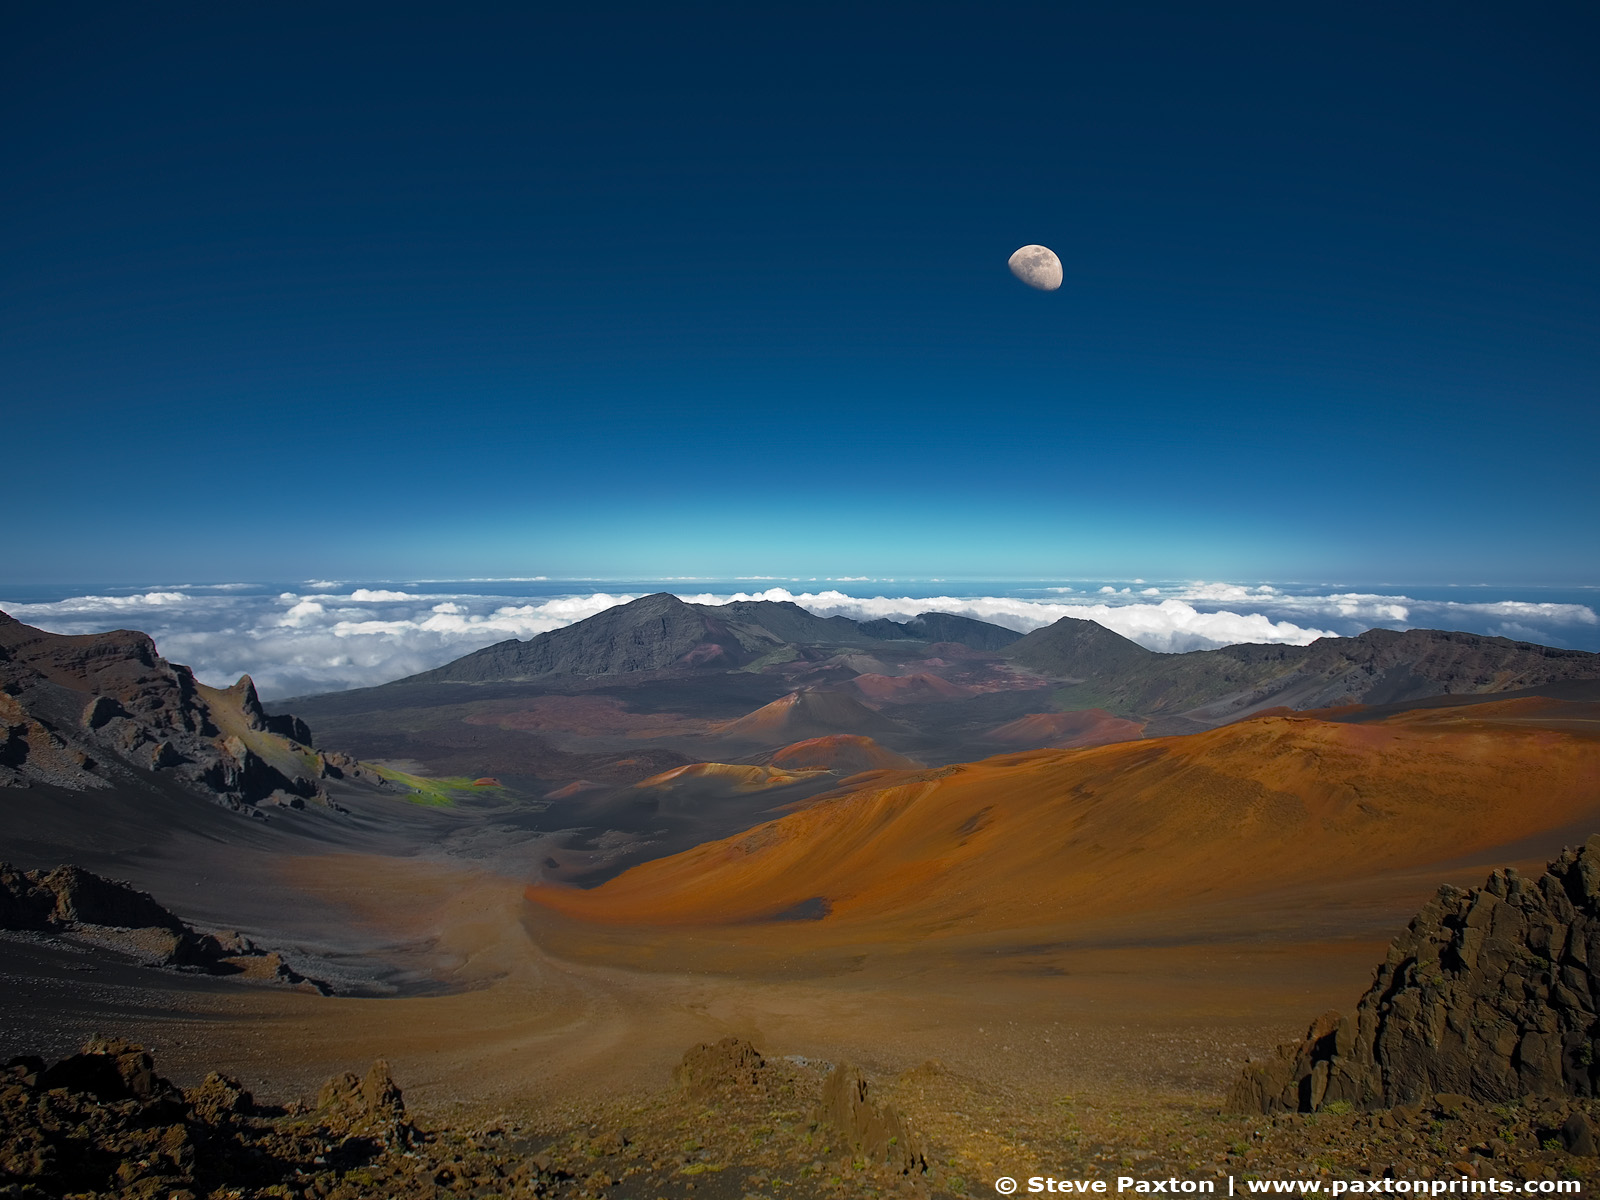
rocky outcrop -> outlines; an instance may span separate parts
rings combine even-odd
[[[317,1109],[307,1117],[305,1105],[263,1109],[236,1079],[212,1072],[196,1087],[184,1091],[156,1072],[153,1057],[139,1045],[100,1038],[51,1066],[39,1057],[15,1058],[0,1069],[0,1195],[21,1197],[82,1196],[156,1197],[208,1195],[327,1195],[339,1186],[343,1195],[435,1196],[435,1177],[443,1163],[464,1163],[459,1143],[423,1159],[413,1148],[424,1140],[407,1119],[401,1095],[384,1064],[376,1063],[364,1081],[354,1075],[328,1081]],[[516,1194],[544,1195],[537,1175],[524,1168],[516,1177],[506,1163],[494,1178],[529,1189]],[[473,1163],[485,1169],[485,1184],[495,1164]]]
[[[52,923],[63,926],[78,923],[128,928],[159,928],[179,933],[186,928],[174,915],[160,905],[148,894],[69,864],[58,867],[46,874],[33,873],[39,890],[54,896],[55,902],[50,918]],[[11,870],[8,865],[0,863],[0,877]]]
[[[713,1097],[620,1095],[538,1116],[532,1125],[505,1114],[484,1121],[418,1129],[386,1064],[330,1079],[312,1102],[264,1105],[236,1079],[213,1072],[196,1087],[181,1089],[161,1076],[150,1053],[125,1041],[98,1040],[53,1065],[31,1055],[0,1065],[0,1197],[30,1200],[68,1196],[148,1200],[207,1197],[247,1200],[438,1200],[449,1197],[579,1200],[591,1196],[945,1196],[928,1174],[912,1176],[847,1148],[842,1139],[798,1117],[818,1098],[818,1064],[779,1060],[756,1067],[765,1090],[754,1090],[733,1080]],[[741,1078],[755,1052],[746,1045],[729,1060]]]
[[[320,1090],[316,1104],[315,1116],[319,1129],[328,1135],[343,1139],[364,1138],[387,1147],[406,1147],[418,1142],[418,1134],[408,1121],[402,1093],[396,1084],[386,1060],[376,1060],[364,1078],[351,1072],[328,1080]]]
[[[290,807],[330,803],[320,781],[325,778],[362,778],[378,784],[377,777],[346,756],[325,756],[314,749],[310,730],[297,716],[266,714],[248,674],[229,688],[211,688],[195,679],[189,668],[162,660],[148,636],[130,630],[83,636],[58,635],[32,628],[0,612],[0,787],[26,787],[37,783],[79,791],[135,782],[154,774],[236,809],[253,809],[264,802]]]
[[[110,781],[94,773],[95,763],[87,752],[68,743],[48,726],[28,713],[14,696],[0,689],[0,786],[25,786],[30,781],[65,787],[107,787]]]
[[[297,972],[277,953],[263,948],[237,933],[202,933],[190,927],[146,893],[68,864],[49,871],[22,871],[0,862],[0,929],[65,936],[77,943],[120,954],[151,966],[189,968],[220,975],[240,975],[252,980],[278,983],[330,995],[331,987]]]
[[[758,1094],[767,1092],[768,1074],[767,1065],[762,1055],[751,1043],[735,1037],[727,1037],[715,1043],[702,1043],[691,1048],[673,1071],[673,1079],[694,1099],[708,1099],[730,1090]]]
[[[1528,1096],[1592,1097],[1600,1093],[1600,835],[1580,849],[1564,851],[1536,881],[1509,869],[1493,872],[1484,887],[1466,891],[1444,886],[1396,941],[1352,1017],[1330,1012],[1315,1020],[1301,1043],[1281,1046],[1271,1059],[1248,1064],[1229,1097],[1229,1108],[1243,1112],[1314,1111],[1338,1104],[1370,1109],[1412,1104],[1443,1095],[1497,1103]]]
[[[68,864],[49,871],[19,871],[7,863],[0,863],[0,928],[31,931],[61,931],[82,923],[119,928],[148,928],[180,933],[186,926],[147,894]]]
[[[921,1173],[926,1170],[926,1155],[901,1114],[894,1107],[871,1100],[869,1084],[863,1072],[855,1065],[840,1063],[824,1082],[821,1100],[813,1119],[834,1128],[856,1150],[905,1174]]]

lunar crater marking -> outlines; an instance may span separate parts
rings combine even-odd
[[[1027,285],[1038,290],[1052,291],[1059,288],[1063,280],[1063,268],[1059,257],[1050,249],[1041,245],[1031,244],[1022,246],[1009,257],[1008,264],[1015,277]]]

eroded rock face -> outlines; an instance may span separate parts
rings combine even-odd
[[[25,787],[39,783],[78,791],[127,783],[156,772],[237,810],[266,803],[303,808],[306,801],[332,805],[319,782],[323,778],[362,778],[360,765],[342,758],[335,767],[312,747],[312,733],[298,717],[266,715],[248,675],[229,688],[211,688],[197,681],[187,667],[162,660],[149,636],[129,630],[82,636],[56,635],[24,624],[0,612],[0,787]]]
[[[39,886],[54,895],[53,921],[63,924],[76,922],[124,928],[160,928],[181,933],[183,924],[149,895],[124,884],[110,880],[68,863],[38,877]]]
[[[1339,1102],[1366,1109],[1412,1104],[1447,1093],[1493,1103],[1531,1095],[1595,1096],[1600,1090],[1600,1015],[1600,839],[1599,834],[1577,851],[1567,850],[1535,881],[1509,869],[1492,873],[1484,887],[1466,891],[1444,886],[1394,943],[1352,1018],[1332,1011],[1316,1019],[1299,1045],[1280,1046],[1273,1059],[1248,1064],[1228,1099],[1231,1110],[1247,1112],[1314,1111]]]
[[[913,1136],[901,1114],[894,1107],[871,1100],[868,1080],[860,1069],[850,1064],[839,1064],[825,1081],[816,1120],[832,1127],[856,1149],[868,1157],[888,1164],[906,1175],[926,1171],[926,1158],[918,1140]]]
[[[127,885],[104,878],[70,864],[47,871],[19,871],[7,863],[0,863],[0,928],[18,930],[57,931],[80,923],[127,929],[150,928],[178,932],[186,930],[182,922],[148,895]]]

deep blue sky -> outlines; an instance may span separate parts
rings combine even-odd
[[[1596,583],[1600,338],[1600,9],[1592,4],[1304,4],[778,5],[7,5],[0,28],[0,392],[10,510],[0,580],[789,573],[1394,579]],[[1059,293],[1033,293],[1008,276],[1006,256],[1028,241],[1053,246],[1067,267]]]

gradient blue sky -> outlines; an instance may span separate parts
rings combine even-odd
[[[548,575],[888,574],[1596,583],[1600,339],[1600,9],[1592,4],[1181,4],[1031,6],[9,5],[1,28],[0,393],[11,509],[0,581]],[[1061,291],[1037,294],[1010,279],[1005,257],[1028,241],[1054,246],[1067,267]]]

